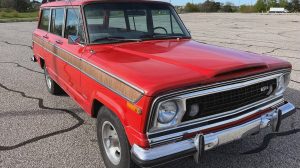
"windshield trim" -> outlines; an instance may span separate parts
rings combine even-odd
[[[192,38],[190,33],[177,12],[174,7],[174,6],[167,2],[155,1],[146,1],[144,2],[137,2],[135,3],[146,4],[165,4],[168,8],[174,17],[176,22],[178,24],[185,35],[180,39],[190,39]],[[87,19],[85,13],[85,7],[92,4],[116,4],[125,3],[123,4],[129,3],[129,4],[133,2],[92,2],[90,3],[89,3],[82,5],[82,12],[84,25],[86,32],[86,44],[88,45],[107,44],[124,43],[129,42],[129,43],[134,42],[136,41],[120,41],[104,43],[94,43],[90,41],[89,31],[88,28],[87,23]],[[140,42],[146,41],[157,40],[169,40],[174,38],[145,38],[144,40],[142,37]]]

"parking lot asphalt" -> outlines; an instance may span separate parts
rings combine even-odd
[[[10,23],[0,24],[0,167],[98,167],[105,167],[98,148],[95,130],[95,120],[87,116],[74,101],[67,96],[52,96],[47,92],[44,80],[43,72],[36,63],[32,63],[29,59],[32,55],[31,44],[32,46],[31,35],[37,23],[32,22],[28,23]],[[286,93],[286,99],[300,107],[300,15],[291,14],[287,15],[237,14],[185,14],[181,16],[187,27],[192,33],[193,39],[201,42],[251,52],[270,55],[285,60],[290,61],[293,65],[292,80]],[[245,168],[260,167],[300,167],[300,109],[297,113],[284,121],[279,133],[273,133],[269,130],[265,130],[261,133],[207,152],[199,165],[194,164],[192,158],[181,159],[163,166],[165,168],[170,167],[174,168],[215,167]]]

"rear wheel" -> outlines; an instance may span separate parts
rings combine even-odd
[[[54,95],[58,95],[63,93],[63,91],[59,85],[51,78],[47,70],[46,64],[44,67],[44,72],[46,84],[48,92]]]
[[[99,111],[97,118],[97,133],[98,143],[102,157],[107,168],[132,168],[136,167],[134,163],[132,162],[130,152],[130,148],[125,131],[121,123],[115,115],[110,110],[105,107],[101,107]]]

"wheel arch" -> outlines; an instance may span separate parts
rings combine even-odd
[[[104,93],[97,92],[94,97],[92,101],[91,116],[94,118],[96,118],[100,109],[104,106],[107,108],[117,116],[125,128],[126,124],[125,109],[115,100],[110,97],[103,94]]]
[[[100,108],[104,106],[103,103],[101,103],[98,99],[94,99],[92,103],[91,115],[93,118],[97,118],[98,113],[100,109]]]
[[[44,69],[45,65],[45,60],[41,57],[39,57],[39,63],[41,68]]]

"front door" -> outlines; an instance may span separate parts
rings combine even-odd
[[[53,53],[56,57],[55,62],[52,67],[52,70],[57,74],[59,82],[66,91],[80,104],[82,103],[81,91],[80,82],[80,66],[81,56],[85,46],[78,44],[68,44],[68,39],[67,39],[69,35],[77,35],[82,38],[82,27],[80,13],[79,8],[53,8],[51,14],[51,19],[50,30],[51,34],[49,39],[53,45]]]

